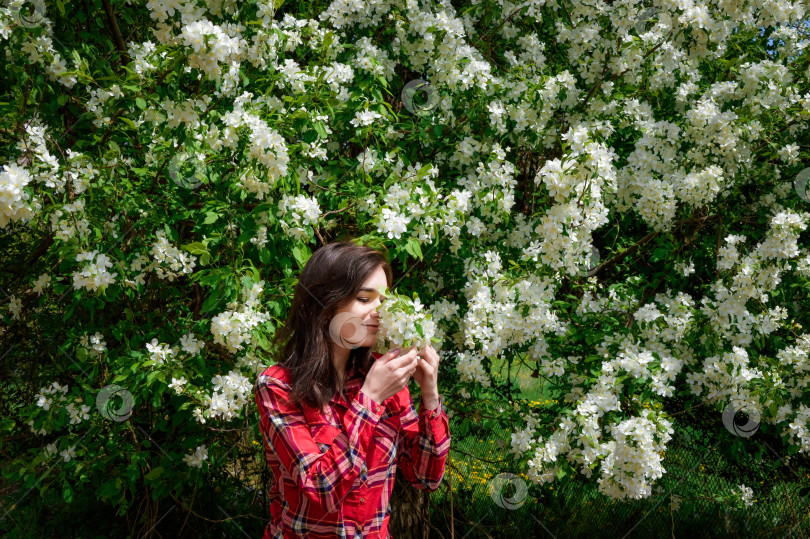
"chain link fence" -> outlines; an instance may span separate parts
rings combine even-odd
[[[808,537],[810,533],[810,467],[806,458],[785,459],[772,450],[758,455],[750,462],[735,462],[722,452],[725,431],[714,432],[697,442],[694,429],[684,430],[677,427],[664,455],[665,474],[657,483],[650,498],[641,500],[619,501],[608,498],[592,487],[565,480],[537,486],[520,473],[505,441],[510,438],[510,430],[495,428],[484,437],[479,433],[461,438],[454,437],[442,487],[431,495],[431,536],[463,538],[492,537],[705,537]],[[753,503],[749,506],[729,498],[742,482],[754,489]]]

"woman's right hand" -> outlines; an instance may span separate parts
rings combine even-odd
[[[408,352],[402,355],[398,349],[388,352],[374,361],[366,376],[361,391],[367,395],[378,404],[382,404],[387,399],[402,390],[407,384],[417,365],[417,349],[414,345]]]

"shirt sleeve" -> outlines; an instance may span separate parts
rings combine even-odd
[[[440,486],[445,470],[446,459],[450,449],[449,419],[441,404],[434,410],[425,409],[420,401],[420,413],[416,414],[407,386],[401,392],[401,411],[400,420],[402,427],[401,447],[398,464],[404,475],[413,486],[421,490],[434,491]]]
[[[375,429],[384,410],[362,391],[358,392],[344,416],[343,422],[348,434],[348,445],[332,443],[327,451],[322,452],[312,437],[312,433],[301,408],[290,403],[288,399],[289,387],[286,383],[272,376],[264,376],[257,381],[255,395],[260,414],[260,427],[266,442],[278,457],[280,466],[295,482],[304,497],[327,513],[337,510],[347,495],[365,463]]]

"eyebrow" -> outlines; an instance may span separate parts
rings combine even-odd
[[[376,289],[372,288],[362,288],[361,287],[360,292],[366,292],[371,293],[378,292]]]

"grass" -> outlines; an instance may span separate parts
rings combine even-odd
[[[656,484],[650,497],[642,500],[618,501],[607,498],[593,487],[577,482],[558,481],[542,486],[533,484],[511,456],[509,440],[511,431],[498,429],[461,438],[453,436],[445,482],[452,484],[455,531],[458,537],[542,537],[621,536],[634,537],[727,536],[806,537],[810,529],[810,496],[800,497],[800,490],[809,483],[805,459],[788,464],[777,455],[752,453],[755,442],[732,438],[713,410],[700,414],[678,416],[672,441],[662,455],[667,472]],[[521,390],[516,399],[541,408],[558,397],[541,378],[532,378],[527,368],[512,362],[510,375]],[[431,523],[437,536],[449,537],[449,488],[443,488],[432,494],[433,515]],[[497,505],[493,497],[493,477],[507,472],[521,479],[528,488],[524,498],[509,484],[502,484],[501,498],[515,503]],[[754,489],[754,506],[747,507],[727,497],[741,482]],[[727,449],[735,443],[747,444],[748,458],[734,462]],[[506,381],[507,365],[502,362],[493,366],[494,377]],[[456,432],[461,418],[451,419],[451,432]]]

